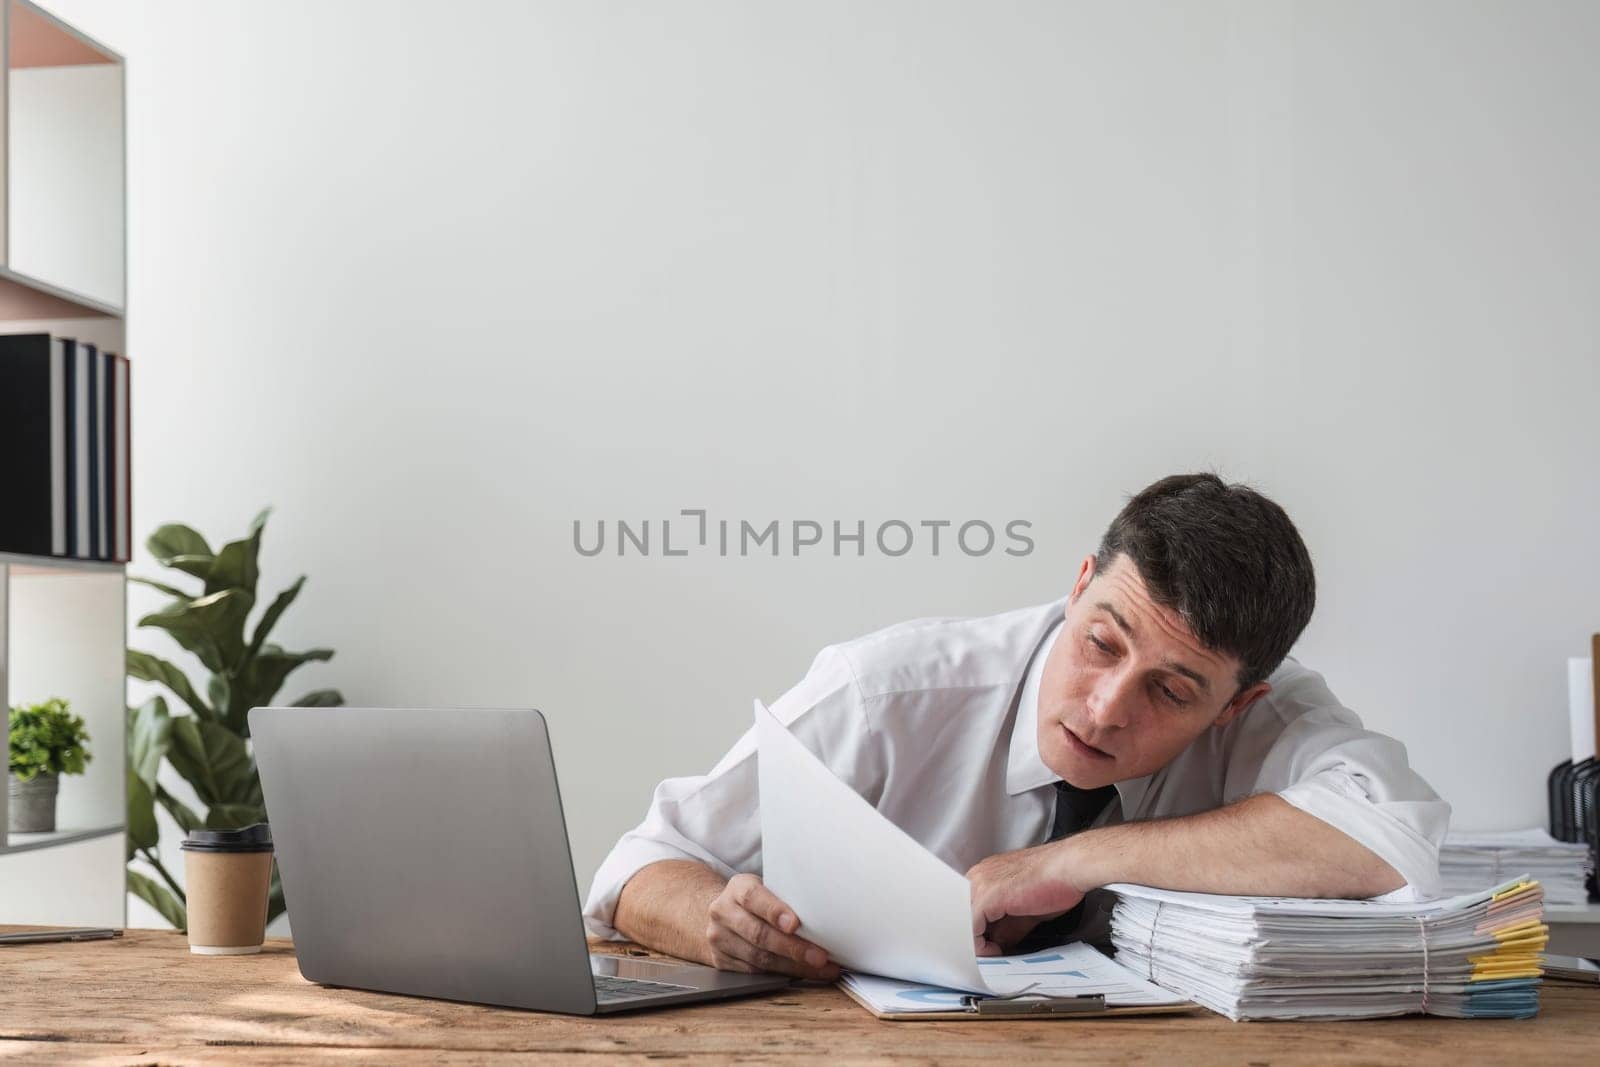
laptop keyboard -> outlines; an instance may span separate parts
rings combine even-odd
[[[696,987],[637,979],[598,975],[593,976],[598,1002],[616,1002],[663,994],[692,991]]]

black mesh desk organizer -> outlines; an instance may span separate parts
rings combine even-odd
[[[1600,886],[1597,882],[1596,862],[1600,857],[1600,811],[1597,807],[1597,791],[1600,787],[1600,762],[1591,757],[1577,762],[1566,760],[1556,766],[1549,775],[1547,783],[1551,835],[1561,841],[1586,843],[1589,847],[1588,873],[1585,880],[1590,902],[1600,901]]]

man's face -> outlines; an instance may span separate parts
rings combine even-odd
[[[1135,565],[1125,556],[1119,556],[1097,575],[1092,556],[1084,561],[1064,616],[1064,623],[1045,663],[1039,700],[1038,749],[1045,764],[1073,786],[1088,789],[1147,775],[1166,765],[1210,725],[1224,725],[1270,688],[1263,682],[1237,693],[1237,658],[1205,648],[1176,612],[1153,602]]]

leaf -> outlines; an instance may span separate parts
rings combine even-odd
[[[186,554],[172,557],[168,564],[193,576],[204,580],[208,578],[214,562],[214,557],[210,555]]]
[[[186,832],[204,826],[204,821],[190,808],[171,794],[164,786],[156,785],[155,798],[169,814],[181,829]]]
[[[159,829],[154,810],[154,802],[149,786],[130,766],[127,776],[127,828],[126,832],[127,858],[131,860],[138,849],[156,849],[159,843]]]
[[[296,707],[329,707],[340,706],[344,704],[344,699],[338,689],[317,689],[306,694],[294,702],[291,706]]]
[[[205,821],[205,827],[209,829],[236,829],[267,821],[265,808],[259,805],[239,804],[224,804],[212,805],[208,810]]]
[[[223,725],[186,716],[172,719],[172,744],[167,757],[175,769],[194,787],[197,797],[208,806],[232,803],[259,805],[261,801],[260,787],[253,760],[243,739]]]
[[[298,595],[306,581],[306,576],[302,575],[291,586],[280,592],[259,620],[253,633],[249,648],[249,657],[257,655],[265,643],[267,636],[282,614]]]
[[[259,541],[259,537],[273,509],[270,505],[260,511],[252,520],[247,532],[247,537],[253,537]]]
[[[127,725],[128,733],[127,741],[130,772],[141,780],[149,790],[154,790],[161,759],[167,754],[171,741],[171,720],[165,700],[156,695],[137,708],[129,708]]]
[[[199,715],[204,718],[215,718],[216,714],[197,695],[186,676],[180,669],[168,661],[156,656],[134,649],[127,649],[126,662],[129,676],[164,685]]]
[[[177,588],[152,579],[145,578],[141,576],[129,575],[129,580],[155,589],[175,598],[185,600],[191,599],[192,595]]]
[[[216,709],[218,717],[225,717],[230,707],[232,687],[227,676],[222,674],[214,674],[209,677],[207,688],[212,707]]]
[[[253,707],[270,705],[289,674],[305,662],[330,660],[334,653],[327,649],[316,649],[295,653],[287,652],[274,644],[267,644],[255,658],[247,660],[235,682],[234,698],[227,725],[248,737],[248,710]]]
[[[184,603],[175,604],[141,618],[138,625],[164,629],[183,647],[197,656],[212,673],[225,673],[236,665],[243,651],[243,623],[253,605],[253,596],[239,589],[228,589]]]
[[[165,887],[130,867],[127,871],[127,882],[128,890],[154,908],[178,931],[187,930],[186,907]]]
[[[256,536],[224,545],[214,561],[206,580],[205,593],[209,594],[231,588],[243,589],[254,598],[258,579],[258,557],[259,543]]]
[[[247,591],[254,600],[259,575],[258,562],[261,537],[271,509],[267,508],[256,515],[243,539],[226,544],[217,554],[206,580],[205,592],[209,594],[228,588],[238,588]]]
[[[204,538],[196,531],[184,524],[173,523],[160,526],[147,539],[146,546],[152,556],[165,566],[173,566],[173,560],[185,556],[210,558],[214,554]]]

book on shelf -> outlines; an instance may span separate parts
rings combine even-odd
[[[111,551],[113,559],[126,562],[131,559],[130,454],[131,448],[129,362],[125,356],[114,354],[114,377],[112,409],[117,418],[117,429],[113,439],[117,446],[114,452],[114,469],[112,483],[111,513],[117,518]]]
[[[129,364],[125,358],[71,338],[31,333],[0,336],[0,456],[0,551],[19,554],[128,562],[131,539]]]

